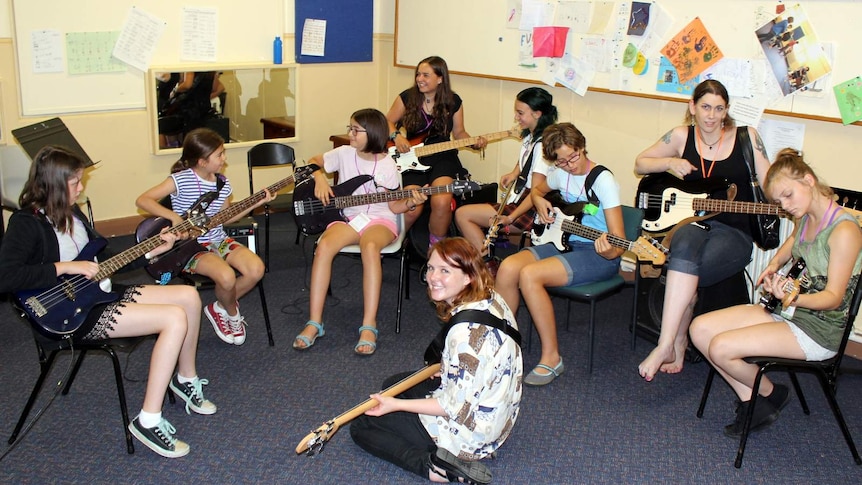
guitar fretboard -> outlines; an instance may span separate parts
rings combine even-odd
[[[324,206],[324,209],[332,209],[336,208],[341,209],[361,205],[400,200],[410,197],[412,192],[411,190],[401,190],[397,191],[377,192],[372,193],[338,197],[331,199],[328,205]],[[432,195],[456,191],[453,184],[442,186],[426,187],[414,189],[426,195]]]
[[[563,221],[561,227],[563,232],[570,233],[594,241],[601,237],[605,232],[571,221]],[[608,241],[615,247],[626,250],[631,250],[633,243],[623,238],[608,233]]]
[[[212,217],[206,225],[207,229],[211,229],[225,223],[238,215],[246,212],[266,197],[266,192],[262,190],[249,197],[220,211]],[[270,186],[265,189],[272,195],[294,182],[296,175],[291,176],[281,180]]]
[[[484,138],[488,141],[493,141],[513,136],[516,134],[512,129],[505,131],[492,133],[474,137],[437,143],[416,148],[414,151],[417,157],[421,157],[437,153],[448,150],[455,149],[472,145],[476,143],[480,137]]]
[[[748,214],[760,214],[784,216],[789,216],[780,206],[773,204],[738,201],[730,201],[717,199],[703,198],[695,198],[692,203],[693,209],[697,211],[718,212],[724,212]]]
[[[155,235],[136,245],[110,258],[103,262],[99,262],[99,271],[91,280],[97,282],[110,276],[123,267],[164,243],[160,235]],[[171,228],[168,232],[175,233],[180,233],[195,230],[199,230],[189,219],[180,224]]]

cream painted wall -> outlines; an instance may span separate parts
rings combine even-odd
[[[385,112],[398,92],[411,85],[413,78],[411,69],[393,67],[394,0],[375,0],[375,29],[382,29],[374,37],[374,61],[369,63],[300,65],[299,74],[300,139],[293,144],[299,160],[306,159],[331,147],[328,136],[342,132],[351,111],[365,107],[376,107]],[[175,157],[151,155],[146,114],[143,110],[61,116],[94,160],[103,161],[91,174],[86,191],[95,204],[98,221],[135,215],[134,196],[163,179]],[[613,169],[621,185],[624,200],[632,201],[637,183],[632,170],[634,156],[682,120],[685,104],[591,92],[582,98],[563,88],[548,88],[553,95],[562,121],[574,121],[586,135],[591,158]],[[805,155],[829,184],[862,191],[862,170],[856,162],[858,140],[862,134],[861,127],[791,118],[780,119],[806,124]],[[512,107],[515,94],[530,84],[464,76],[453,76],[453,86],[465,101],[465,117],[467,130],[474,135],[506,129],[512,126]],[[43,118],[21,118],[17,92],[17,77],[11,38],[0,38],[0,114],[4,139],[11,142],[11,129],[36,122]],[[510,139],[490,144],[482,161],[476,152],[462,150],[462,160],[478,182],[493,182],[514,165],[518,150],[518,142]],[[235,188],[234,201],[249,196],[245,157],[247,148],[229,149],[227,174]],[[285,174],[258,177],[256,187],[262,187]],[[285,37],[285,52],[293,52],[293,35]],[[285,12],[292,12],[293,0],[285,0]],[[0,27],[10,24],[9,18],[0,17]],[[428,55],[435,54],[430,46]]]

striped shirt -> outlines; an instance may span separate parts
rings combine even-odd
[[[190,168],[171,174],[177,190],[170,196],[173,211],[180,215],[184,215],[189,209],[193,207],[200,197],[206,193],[217,190],[217,185],[215,181],[211,182],[201,178]],[[232,192],[232,188],[227,178],[222,176],[225,182],[217,198],[204,211],[210,218],[220,211]],[[211,242],[219,245],[227,236],[221,224],[198,238],[198,242],[202,243]]]

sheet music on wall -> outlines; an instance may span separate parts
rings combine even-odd
[[[217,60],[218,12],[216,8],[194,7],[184,7],[182,19],[182,46],[181,59],[189,61],[200,61],[213,62]]]

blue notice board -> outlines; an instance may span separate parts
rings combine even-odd
[[[372,60],[373,0],[295,0],[295,30],[296,34],[295,47],[295,57],[297,62],[302,63],[367,62]],[[306,19],[326,20],[324,52],[324,56],[301,55],[303,30]]]

